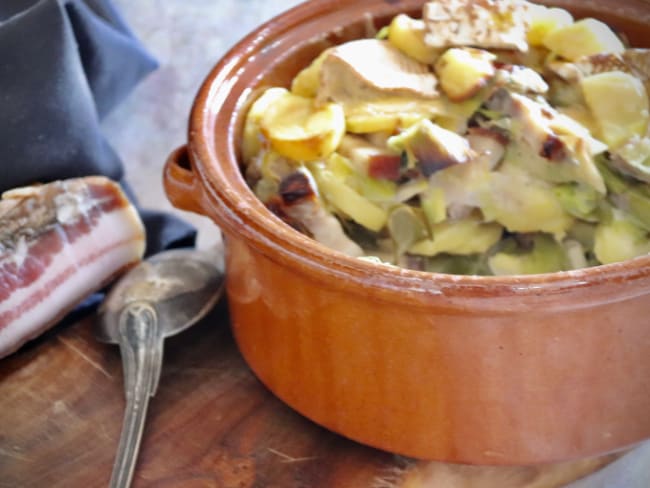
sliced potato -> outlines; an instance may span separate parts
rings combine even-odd
[[[353,178],[353,185],[362,196],[373,202],[391,203],[396,201],[397,191],[397,186],[395,182],[387,180],[382,180],[357,174]]]
[[[338,210],[362,226],[370,230],[377,232],[383,228],[387,221],[388,215],[386,211],[362,196],[328,170],[317,166],[314,169],[314,175],[317,181],[319,189],[330,204]]]
[[[384,113],[373,114],[363,113],[358,113],[347,118],[346,122],[348,132],[355,134],[367,134],[377,132],[389,131],[393,132],[397,130],[401,127],[409,127],[425,117],[417,114],[407,114],[403,115]]]
[[[465,101],[455,103],[445,97],[444,102],[444,108],[439,115],[434,118],[435,122],[443,128],[459,134],[464,134],[467,130],[469,121],[484,102],[485,94],[486,90],[480,92],[475,96]]]
[[[353,134],[364,134],[385,131],[395,131],[400,123],[400,117],[394,114],[388,114],[384,113],[380,114],[371,114],[361,112],[347,117],[346,122],[347,131]]]
[[[414,19],[405,14],[399,14],[393,18],[388,29],[388,41],[405,54],[425,64],[433,64],[440,54],[440,50],[428,46],[425,42],[426,27],[423,21],[419,19]]]
[[[488,262],[490,269],[494,275],[521,275],[547,273],[561,271],[566,269],[568,258],[565,249],[553,237],[543,234],[538,234],[533,237],[533,248],[528,252],[521,252],[519,249],[514,252],[499,252],[489,258]]]
[[[586,77],[581,80],[581,85],[585,100],[595,119],[599,128],[599,137],[613,149],[618,147],[634,136],[643,137],[648,129],[649,115],[649,104],[648,95],[642,82],[632,75],[619,71],[612,71]]]
[[[269,140],[273,149],[284,156],[297,161],[313,161],[327,157],[336,150],[345,132],[345,117],[341,106],[334,103],[328,103],[319,108],[315,106],[313,99],[292,94],[287,92],[270,103],[260,122],[261,131]]]
[[[550,8],[542,5],[529,3],[531,19],[527,35],[528,43],[532,46],[542,46],[547,36],[558,29],[570,26],[573,22],[573,17],[567,10],[560,8]]]
[[[557,107],[558,112],[565,116],[562,120],[571,120],[578,123],[581,126],[587,129],[592,136],[598,133],[598,126],[592,112],[583,103],[574,103],[569,106]],[[580,100],[582,101],[581,89],[578,87],[578,92],[580,92]]]
[[[300,71],[292,81],[291,88],[291,92],[297,95],[308,97],[315,97],[318,91],[320,84],[320,72],[323,62],[330,50],[324,50],[309,66]]]
[[[445,94],[454,102],[461,102],[470,99],[480,91],[495,74],[493,62],[496,58],[494,54],[484,50],[472,48],[451,48],[446,51],[435,64],[435,71],[438,76],[440,85]]]
[[[415,197],[421,194],[427,190],[429,186],[429,184],[427,180],[423,178],[416,178],[399,185],[396,192],[395,199],[396,202],[406,202]]]
[[[638,138],[640,137],[633,137],[616,151],[611,153],[610,164],[620,172],[650,185],[650,137]]]
[[[355,134],[367,134],[381,132],[394,132],[399,129],[407,128],[425,118],[431,118],[442,112],[444,108],[444,103],[441,99],[427,100],[412,99],[393,97],[387,97],[383,99],[370,102],[361,101],[353,104],[347,104],[345,107],[347,130]]]
[[[553,188],[554,193],[564,210],[571,215],[586,221],[597,221],[599,217],[597,211],[603,196],[597,192],[594,188],[584,185],[572,183],[559,184]]]
[[[634,224],[650,232],[650,186],[633,180],[622,175],[618,172],[613,170],[601,162],[598,166],[603,175],[605,181],[609,192],[610,199],[617,209],[625,213]]]
[[[495,223],[485,223],[472,219],[466,219],[455,221],[446,221],[432,226],[433,239],[422,240],[409,248],[409,253],[426,256],[434,256],[441,253],[467,255],[485,252],[500,240],[503,232],[503,227]]]
[[[355,173],[355,169],[351,161],[346,157],[342,155],[337,152],[335,152],[328,157],[326,163],[327,169],[331,171],[338,179],[344,180],[351,176]]]
[[[531,177],[523,171],[513,169],[504,172],[500,171],[491,173],[479,197],[481,209],[486,219],[498,222],[512,232],[547,232],[561,238],[572,225],[573,219],[563,208],[554,193],[551,185]]]
[[[285,88],[276,87],[265,90],[261,95],[251,106],[248,112],[245,123],[244,128],[242,146],[242,156],[244,161],[247,162],[253,157],[257,155],[262,147],[260,123],[263,116],[270,104],[288,92]]]
[[[595,19],[587,18],[550,32],[544,39],[543,44],[554,53],[571,61],[575,61],[584,56],[589,56],[600,53],[623,53],[625,48],[622,42],[614,32],[604,23]]]
[[[650,242],[647,231],[637,226],[632,222],[621,215],[615,213],[611,222],[605,222],[598,225],[595,232],[594,252],[599,262],[606,264],[623,261],[645,254],[650,253]]]
[[[432,187],[424,194],[420,196],[421,207],[425,215],[430,227],[431,227],[444,221],[447,216],[447,209],[446,211],[447,204],[444,189],[437,187]]]

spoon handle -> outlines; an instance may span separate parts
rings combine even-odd
[[[126,403],[126,407],[121,436],[110,483],[110,488],[125,488],[130,486],[137,458],[150,396],[155,393],[160,375],[162,361],[163,339],[155,309],[148,302],[132,302],[121,312],[119,320],[119,340],[124,372]]]

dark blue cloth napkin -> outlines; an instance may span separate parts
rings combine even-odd
[[[100,128],[100,120],[125,97],[141,79],[157,67],[157,63],[145,50],[134,36],[109,0],[0,0],[0,191],[34,183],[97,174],[104,175],[122,183],[129,193],[128,185],[123,181],[123,164],[106,140]],[[140,209],[147,232],[147,255],[171,247],[194,245],[195,231],[190,225],[168,214]]]
[[[0,0],[0,192],[23,185],[89,175],[103,175],[120,182],[137,207],[137,201],[124,178],[124,169],[119,157],[107,142],[101,130],[100,120],[126,97],[139,81],[156,68],[157,64],[136,39],[109,0]],[[157,211],[138,208],[146,229],[147,240],[146,254],[151,255],[167,248],[194,246],[196,234],[193,228],[176,217]],[[70,324],[93,309],[102,299],[103,293],[96,293],[82,303],[61,322],[61,326]]]

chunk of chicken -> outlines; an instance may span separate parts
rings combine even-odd
[[[544,94],[548,92],[549,87],[543,77],[534,70],[526,66],[518,65],[505,64],[500,66],[496,71],[495,82],[495,86],[504,87],[519,93],[527,93]]]
[[[323,61],[320,74],[320,84],[316,99],[321,103],[332,101],[346,105],[367,101],[374,101],[387,97],[396,97],[426,99],[433,99],[438,96],[436,78],[426,65],[408,57],[387,41],[372,39],[363,39],[348,42],[332,49]]]
[[[423,7],[423,19],[427,28],[425,41],[430,47],[441,48],[460,46],[472,46],[484,48],[495,48],[514,49],[522,51],[528,51],[527,30],[529,19],[529,8],[527,2],[520,0],[487,0],[468,2],[464,0],[438,0],[427,2]]]
[[[507,134],[495,128],[470,127],[466,136],[468,143],[475,154],[474,161],[484,164],[488,169],[492,170],[496,168],[504,157],[509,140]]]
[[[634,76],[642,81],[647,91],[650,93],[650,49],[628,49],[621,53],[602,53],[584,57],[573,63],[556,61],[548,64],[548,69],[553,73],[568,82],[577,83],[584,77],[607,72],[620,71],[630,74]]]
[[[451,166],[467,163],[475,156],[466,138],[445,129],[434,123],[425,119],[414,125],[402,133],[389,139],[388,146],[399,151],[405,151],[410,159],[414,159],[423,175],[427,177],[438,171]]]
[[[363,255],[363,250],[345,234],[339,221],[323,207],[318,192],[316,183],[307,169],[301,168],[285,177],[281,182],[279,188],[279,194],[281,201],[281,211],[308,231],[314,239],[331,248],[355,257]]]
[[[486,103],[488,108],[502,114],[511,119],[512,136],[516,142],[521,142],[532,154],[530,160],[537,159],[545,160],[553,165],[544,165],[543,171],[551,181],[563,181],[566,177],[571,181],[584,182],[602,193],[606,192],[604,182],[593,161],[593,156],[606,150],[607,146],[592,137],[587,129],[572,119],[560,113],[549,105],[541,103],[519,94],[510,92],[504,89],[498,89]]]
[[[621,147],[611,152],[609,161],[611,166],[623,173],[640,181],[650,184],[650,137],[634,137]]]

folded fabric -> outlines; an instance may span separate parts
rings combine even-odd
[[[142,78],[156,68],[157,64],[136,39],[109,0],[1,0],[0,5],[0,161],[1,166],[0,191],[35,183],[88,175],[103,175],[118,181],[123,180],[124,171],[120,159],[107,142],[101,131],[100,120],[127,95]],[[190,226],[172,216],[152,211],[141,211],[148,235],[147,255],[165,248],[194,244],[195,232]]]

